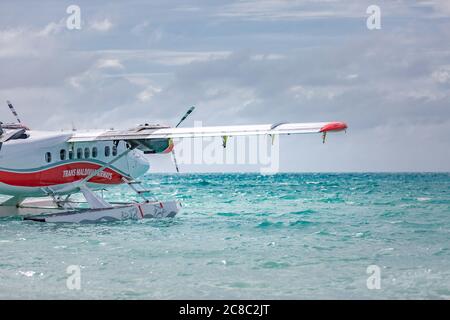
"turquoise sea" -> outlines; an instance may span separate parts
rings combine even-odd
[[[215,299],[227,298],[248,299],[358,299],[420,299],[425,298],[450,299],[450,173],[416,173],[392,174],[384,173],[332,174],[265,174],[149,174],[142,179],[146,188],[151,188],[159,199],[180,199],[185,207],[174,219],[131,221],[93,225],[47,224],[22,221],[18,218],[0,218],[0,298],[51,299],[161,299],[184,298]],[[68,265],[80,266],[80,290],[69,290],[66,285]],[[370,274],[366,273],[368,265],[377,265],[380,271],[380,289],[368,289],[366,282]],[[114,188],[108,196],[109,201],[136,198],[126,186]]]

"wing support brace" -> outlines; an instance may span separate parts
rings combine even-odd
[[[80,181],[79,180],[80,187],[79,188],[92,210],[93,209],[106,208],[110,208],[113,206],[107,202],[102,198],[97,195],[84,184],[89,181],[89,180],[107,168],[112,164],[128,154],[131,151],[136,147],[132,145],[132,147],[126,150],[115,158],[110,161]]]
[[[58,190],[58,193],[63,193],[67,191],[65,190],[73,190],[73,189],[78,187],[79,190],[84,194],[83,190],[82,189],[88,181],[99,173],[101,172],[120,159],[125,156],[137,146],[133,145],[129,148],[110,161],[99,168],[81,180],[75,182],[64,188]],[[86,200],[88,200],[87,197]]]
[[[132,147],[126,150],[115,158],[110,161],[96,170],[94,171],[86,177],[81,180],[78,182],[77,183],[81,185],[81,184],[85,183],[98,174],[120,159],[125,156],[136,147]]]

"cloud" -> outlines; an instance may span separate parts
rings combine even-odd
[[[223,17],[229,17],[244,18],[252,20],[275,20],[313,18],[321,18],[334,16],[336,13],[329,9],[331,4],[327,7],[321,6],[321,1],[317,1],[315,6],[312,1],[290,1],[268,0],[261,0],[257,1],[253,0],[247,0],[236,2],[223,6],[217,15]]]
[[[131,10],[124,4],[110,6],[87,4],[82,7],[84,19],[101,13],[110,15],[108,19],[98,19],[82,30],[68,31],[60,20],[59,11],[50,6],[35,6],[38,14],[1,19],[0,24],[0,98],[12,100],[21,116],[34,129],[51,129],[70,128],[72,120],[78,129],[110,127],[125,128],[142,122],[175,123],[191,104],[198,108],[185,125],[191,125],[193,120],[203,120],[204,125],[342,120],[350,125],[347,135],[332,135],[325,147],[318,136],[282,137],[282,156],[285,170],[378,170],[385,169],[450,170],[448,158],[450,139],[450,67],[449,21],[436,11],[447,2],[427,1],[416,7],[404,1],[382,1],[382,30],[369,32],[365,25],[367,1],[247,1],[218,4],[205,4],[198,10],[172,10],[185,4],[150,4],[138,2],[139,10]],[[12,116],[5,109],[0,109],[0,120],[8,119]]]
[[[0,30],[0,58],[7,58],[11,57],[13,58],[29,56],[44,56],[53,50],[57,45],[54,35],[61,30],[61,24],[51,22],[43,28],[17,27]]]
[[[108,19],[106,18],[102,20],[96,20],[91,22],[89,26],[90,26],[90,28],[96,31],[102,32],[106,32],[110,30],[113,26],[112,22]]]
[[[438,15],[443,16],[449,16],[450,14],[450,2],[447,0],[427,0],[429,1],[424,1],[424,4],[432,6]]]
[[[445,83],[450,83],[450,65],[445,65],[447,66],[442,66],[437,69],[437,70],[433,72],[431,76],[434,81],[438,83],[444,84]]]
[[[42,36],[47,36],[56,34],[60,32],[65,28],[64,19],[61,19],[59,23],[51,22],[44,27],[44,28],[37,33]]]
[[[173,10],[177,11],[186,12],[197,12],[202,10],[202,8],[194,6],[185,5],[181,5],[179,6],[174,8]]]
[[[178,66],[188,64],[195,62],[217,60],[223,59],[230,55],[231,51],[185,51],[169,50],[141,49],[131,50],[125,49],[113,50],[99,50],[92,53],[106,57],[118,57],[123,60],[145,61],[168,66]]]
[[[145,21],[133,26],[132,30],[131,28],[131,33],[135,35],[142,35],[147,30],[150,25],[151,24],[147,21]]]
[[[146,102],[150,100],[154,95],[160,92],[161,92],[161,88],[150,86],[147,87],[137,95],[138,100],[142,102]]]
[[[251,21],[263,21],[267,22],[284,21],[299,21],[318,20],[341,19],[360,19],[364,20],[367,16],[366,10],[371,5],[378,5],[381,9],[382,17],[389,17],[418,18],[416,7],[431,7],[435,12],[433,15],[426,11],[422,12],[423,18],[438,17],[450,14],[450,5],[448,0],[423,0],[409,1],[401,0],[395,1],[385,0],[381,0],[375,3],[373,1],[349,0],[340,1],[334,0],[240,0],[225,4],[215,11],[214,15],[223,18],[237,19]]]
[[[333,0],[242,0],[223,5],[220,9],[216,11],[216,15],[220,17],[241,19],[257,21],[290,21],[316,19],[337,18],[360,18],[366,16],[366,8],[372,3],[356,0],[339,1]],[[398,11],[395,4],[383,1],[382,5],[386,12]]]
[[[97,62],[97,68],[102,69],[124,69],[124,67],[118,59],[102,59]]]

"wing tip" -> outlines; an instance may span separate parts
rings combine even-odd
[[[348,128],[347,124],[344,122],[330,122],[322,127],[320,130],[320,132],[325,132],[332,131],[337,132],[345,130]]]

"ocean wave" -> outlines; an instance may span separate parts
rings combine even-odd
[[[261,222],[257,225],[257,228],[263,228],[261,229],[272,228],[279,228],[284,226],[284,223],[280,221],[275,222],[267,221],[269,220],[265,220]]]
[[[218,214],[216,215],[228,217],[235,216],[239,216],[239,214],[234,212],[219,212],[215,214]]]
[[[297,220],[295,221],[291,222],[290,221],[289,226],[293,227],[296,226],[309,226],[315,224],[315,222],[304,220]]]
[[[260,265],[262,268],[271,269],[279,269],[286,268],[290,266],[291,265],[285,262],[268,261],[266,262],[265,262]]]
[[[316,224],[315,222],[304,220],[300,220],[290,221],[286,222],[280,221],[273,222],[268,220],[264,220],[263,222],[258,223],[257,228],[267,229],[268,228],[273,228],[294,227],[304,227]]]
[[[304,209],[306,210],[302,210],[289,212],[289,214],[298,215],[307,215],[316,213],[318,212],[312,209]]]

